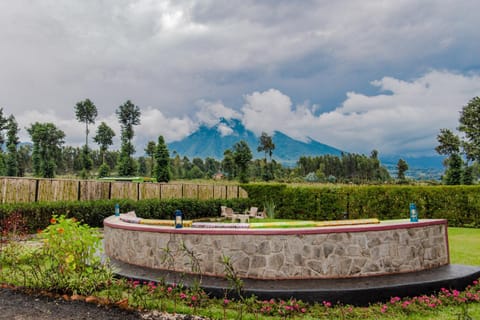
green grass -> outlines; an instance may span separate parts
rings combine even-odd
[[[466,228],[457,228],[449,227],[448,230],[449,245],[450,251],[450,259],[452,264],[460,264],[469,265],[480,266],[480,229]]]

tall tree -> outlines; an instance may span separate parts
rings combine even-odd
[[[462,144],[460,138],[456,135],[449,129],[441,129],[439,135],[437,135],[437,140],[439,144],[435,149],[439,154],[443,155],[447,155],[448,157],[444,163],[447,166],[444,177],[444,182],[449,185],[458,185],[462,183],[463,167],[463,161],[460,155],[460,148]]]
[[[86,100],[78,102],[75,106],[75,111],[76,119],[80,122],[85,123],[85,131],[86,137],[85,144],[88,149],[88,136],[89,132],[88,125],[90,124],[94,124],[96,118],[98,114],[97,109],[95,105],[92,101],[87,98]]]
[[[467,105],[462,108],[460,115],[459,122],[460,124],[458,128],[459,131],[464,133],[464,140],[462,144],[464,150],[468,160],[473,160],[480,161],[480,98],[477,96],[470,100]]]
[[[30,126],[27,130],[33,142],[32,161],[33,163],[34,175],[46,178],[52,178],[55,176],[56,168],[56,161],[61,158],[61,147],[64,142],[65,135],[63,131],[56,128],[56,126],[52,123],[42,123],[36,122]]]
[[[88,177],[89,173],[93,166],[93,162],[90,155],[90,151],[88,147],[88,137],[89,133],[88,124],[94,124],[97,116],[97,109],[94,103],[91,100],[87,99],[79,102],[75,105],[76,120],[85,124],[85,145],[82,151],[82,163],[83,169],[81,175],[84,179]]]
[[[19,163],[18,159],[17,146],[20,142],[18,136],[19,128],[14,116],[12,115],[8,118],[8,122],[6,126],[7,130],[7,147],[8,153],[6,163],[6,174],[9,176],[19,176]]]
[[[268,165],[267,158],[267,154],[268,154],[271,161],[272,157],[273,151],[275,149],[275,145],[271,136],[269,136],[266,132],[262,132],[262,133],[259,139],[259,144],[257,148],[258,153],[263,151],[265,154],[264,160],[265,162],[265,172],[263,176],[264,180],[267,181],[274,179],[273,174],[272,166]]]
[[[105,154],[107,151],[109,146],[113,144],[113,137],[115,136],[115,132],[104,122],[101,122],[101,123],[97,129],[96,134],[93,139],[99,146],[100,151],[102,160],[102,163],[105,163]]]
[[[118,173],[122,176],[131,176],[136,174],[136,167],[132,157],[135,151],[132,141],[134,134],[133,126],[140,124],[140,119],[141,113],[139,107],[135,105],[128,99],[124,104],[120,106],[116,111],[117,116],[121,125],[121,147],[120,156],[118,164]]]
[[[238,170],[238,175],[240,183],[248,183],[249,179],[248,178],[248,165],[252,158],[252,153],[249,147],[247,141],[242,140],[238,142],[233,146],[233,156],[235,164]]]
[[[234,178],[236,173],[235,170],[235,163],[232,151],[228,149],[224,151],[224,158],[222,161],[222,168],[223,172],[227,178],[228,179],[230,180]]]
[[[8,119],[4,117],[3,112],[3,108],[0,108],[0,146],[4,146],[3,145],[5,142],[4,132],[3,132],[7,125]],[[5,159],[3,151],[3,148],[0,147],[0,171],[0,175],[5,175],[6,172]]]
[[[150,157],[150,176],[153,177],[154,165],[154,159],[156,147],[156,143],[153,141],[149,141],[147,144],[146,148],[144,150],[146,154]]]
[[[408,169],[409,168],[407,163],[405,160],[401,159],[399,159],[397,163],[397,179],[402,181],[405,180],[405,173]]]
[[[166,144],[162,135],[158,136],[158,142],[156,146],[155,155],[155,177],[158,182],[169,182],[171,176],[170,169],[170,165],[169,152]]]

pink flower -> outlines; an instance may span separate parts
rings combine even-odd
[[[325,301],[323,301],[323,305],[327,308],[330,308],[332,306],[331,302]]]
[[[167,289],[168,293],[171,293],[173,289],[171,288],[173,287],[168,287]]]
[[[454,297],[458,297],[460,293],[458,290],[453,290],[453,295]]]
[[[180,292],[180,298],[183,299],[184,299],[188,296],[186,294],[182,292],[181,294]]]
[[[228,305],[230,302],[230,300],[228,299],[224,299],[223,301],[224,305]]]
[[[300,312],[301,310],[301,313],[306,313],[306,308],[301,308]]]
[[[193,295],[191,298],[192,301],[197,301],[198,299],[196,295]]]
[[[386,313],[388,309],[388,306],[384,304],[381,309],[382,314],[383,313]]]
[[[396,304],[395,303],[400,301],[401,299],[400,297],[396,296],[397,297],[393,297],[390,299],[390,303],[392,304]]]

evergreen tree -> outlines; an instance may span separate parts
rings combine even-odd
[[[224,151],[224,158],[222,161],[222,167],[223,173],[227,178],[229,180],[233,179],[236,175],[235,168],[235,162],[234,160],[232,150],[228,149]]]
[[[115,136],[115,132],[104,122],[102,122],[97,129],[96,136],[94,136],[93,140],[99,145],[101,157],[102,159],[102,164],[106,163],[105,162],[105,155],[107,151],[109,146],[113,144],[113,137]]]
[[[136,174],[137,169],[134,161],[131,156],[136,152],[132,142],[134,135],[133,125],[140,125],[140,117],[141,113],[139,107],[135,105],[129,100],[115,110],[121,126],[121,146],[120,157],[118,161],[118,173],[122,176],[132,176]]]
[[[147,147],[144,150],[147,156],[148,155],[150,158],[150,176],[153,177],[154,172],[154,158],[156,146],[156,144],[154,141],[150,141],[147,143]]]
[[[19,176],[19,163],[18,159],[17,146],[20,143],[18,135],[19,130],[18,125],[13,114],[8,118],[7,131],[7,148],[8,152],[6,164],[6,172],[7,176]]]
[[[448,162],[448,168],[446,171],[444,179],[446,185],[460,185],[462,182],[462,174],[463,174],[462,170],[463,162],[460,155],[458,154],[453,154],[449,157]]]
[[[57,161],[61,160],[61,146],[64,142],[65,135],[63,131],[56,128],[56,126],[52,123],[40,123],[36,122],[30,126],[27,130],[32,139],[33,145],[32,158],[34,171],[34,175],[37,176],[47,178],[53,178],[55,175],[57,164],[56,166]]]
[[[141,176],[146,176],[147,174],[147,166],[145,157],[139,157],[138,160],[138,174]]]
[[[405,160],[401,159],[399,159],[397,163],[397,179],[402,181],[405,180],[405,173],[408,169],[409,168],[407,163]]]
[[[155,177],[158,182],[169,182],[171,177],[170,170],[170,165],[169,152],[165,142],[163,136],[159,135],[158,142],[156,146],[155,157]]]
[[[248,178],[248,171],[247,173],[249,163],[252,159],[252,153],[246,141],[242,140],[238,142],[233,146],[233,157],[238,173],[239,181],[242,183],[248,183],[249,179]]]

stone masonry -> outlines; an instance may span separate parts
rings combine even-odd
[[[418,228],[405,223],[393,224],[387,230],[364,227],[343,232],[341,228],[330,228],[335,231],[327,234],[323,228],[321,233],[303,233],[301,228],[294,234],[257,234],[253,231],[248,234],[236,234],[232,231],[227,234],[211,234],[206,229],[204,234],[176,233],[167,227],[155,227],[159,232],[132,230],[116,228],[112,222],[111,226],[105,225],[104,232],[105,251],[108,256],[128,263],[153,268],[217,276],[224,276],[223,256],[229,257],[238,276],[245,278],[268,279],[306,279],[358,277],[418,271],[438,267],[449,263],[446,223],[430,224],[418,224]],[[161,232],[167,228],[169,232]]]

